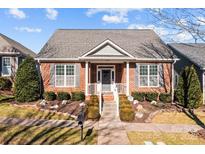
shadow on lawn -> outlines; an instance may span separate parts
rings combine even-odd
[[[195,121],[196,124],[200,126],[204,129],[205,129],[205,124],[198,118],[194,112],[194,110],[189,109],[187,110],[183,108],[182,111],[190,118]]]

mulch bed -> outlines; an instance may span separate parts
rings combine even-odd
[[[205,139],[205,129],[201,129],[195,132],[189,132],[192,134],[201,138]]]
[[[79,108],[80,101],[68,101],[68,103],[63,105],[62,102],[62,101],[55,100],[53,101],[47,101],[47,104],[44,106],[39,105],[40,101],[30,102],[25,103],[21,103],[14,101],[11,102],[11,104],[16,105],[20,107],[34,107],[38,109],[48,110],[53,112],[66,113],[71,114],[69,115],[77,116],[80,111],[80,106]],[[56,105],[58,105],[58,107],[57,108],[53,108],[51,107]]]
[[[135,120],[132,122],[139,123],[146,123],[150,122],[151,119],[149,118],[151,118],[156,114],[161,111],[165,111],[170,112],[178,110],[178,107],[177,106],[170,103],[165,103],[161,106],[153,105],[149,102],[145,101],[143,102],[139,102],[139,103],[134,105],[133,103],[133,107],[135,110],[136,111],[138,110],[136,109],[138,105],[142,105],[143,109],[144,109],[143,116],[141,118],[135,117]]]
[[[77,116],[80,111],[80,106],[79,108],[80,101],[68,101],[68,103],[66,104],[62,104],[62,101],[54,100],[55,101],[50,101],[44,106],[40,106],[39,104],[37,105],[39,108],[49,110],[63,113],[67,113],[71,115]],[[52,108],[54,109],[50,108],[53,106],[57,105],[58,105],[58,108],[56,109]]]

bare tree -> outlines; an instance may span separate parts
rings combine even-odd
[[[157,23],[163,26],[168,29],[170,29],[174,31],[179,34],[182,33],[186,32],[191,35],[195,42],[195,43],[200,42],[205,42],[205,9],[201,8],[197,8],[199,9],[149,9],[149,12],[153,15],[156,20]]]

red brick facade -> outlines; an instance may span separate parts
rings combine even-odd
[[[57,87],[51,86],[49,85],[50,75],[50,64],[53,64],[51,63],[41,62],[40,66],[41,70],[42,80],[43,78],[44,91],[55,91],[53,92],[64,91],[68,92],[75,91],[85,91],[85,62],[77,63],[78,64],[80,65],[80,86],[78,87],[73,88],[65,87]],[[129,74],[130,75],[129,82],[129,88],[130,94],[132,91],[149,92],[154,92],[152,91],[161,92],[170,92],[171,88],[171,63],[163,63],[164,76],[165,82],[165,87],[158,87],[154,88],[150,87],[136,87],[135,84],[135,63],[130,63],[130,67]],[[115,78],[116,83],[126,83],[126,63],[108,64],[99,64],[89,63],[89,83],[96,83],[97,64],[98,65],[115,65]],[[67,62],[55,62],[56,64],[63,63],[69,63]],[[77,62],[68,62],[71,63],[75,63]]]

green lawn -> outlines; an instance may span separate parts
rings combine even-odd
[[[46,119],[61,120],[65,120],[72,119],[72,118],[62,114],[58,114],[53,112],[39,110],[31,107],[24,107],[26,108],[18,107],[14,106],[8,103],[1,103],[0,106],[0,117],[5,117],[20,118],[24,119],[24,118],[41,119]]]
[[[204,145],[205,144],[205,140],[196,136],[192,135],[188,133],[175,133],[157,132],[139,132],[131,131],[127,133],[128,135],[129,141],[130,139],[131,144],[137,145],[142,144],[144,144],[144,141],[150,141],[154,143],[155,144],[158,142],[163,142],[168,145],[196,145],[200,144]]]
[[[94,129],[93,131],[89,136],[88,135],[82,143],[80,140],[80,132],[79,128],[69,128],[49,127],[29,126],[12,126],[0,125],[0,144],[21,144],[19,145],[26,144],[30,144],[28,145],[34,144],[39,145],[43,144],[48,145],[77,144],[96,144],[97,142],[97,133]],[[84,136],[86,135],[87,131],[85,128],[84,132]]]
[[[161,112],[163,113],[159,113],[153,117],[155,118],[152,119],[152,123],[156,123],[171,124],[196,124],[196,122],[187,116],[185,113],[181,112]],[[195,111],[196,116],[205,124],[205,112],[199,111]]]

